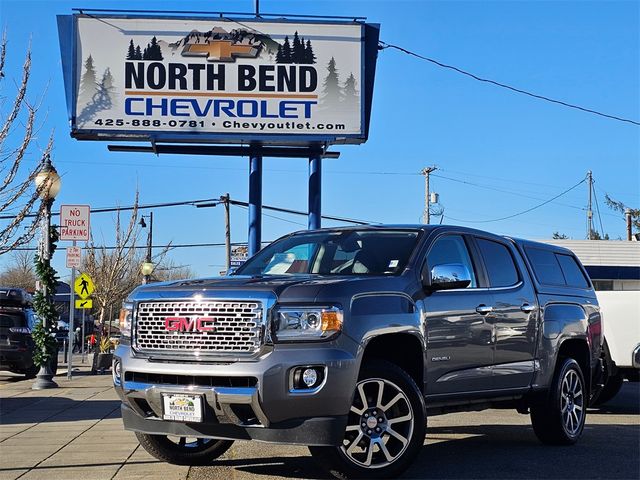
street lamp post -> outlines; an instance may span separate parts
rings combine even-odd
[[[141,272],[143,275],[143,284],[149,283],[150,277],[154,269],[154,265],[152,261],[152,249],[153,227],[153,212],[150,212],[148,216],[142,215],[139,224],[144,228],[148,226],[145,221],[145,217],[149,219],[148,231],[147,238],[147,247],[145,261],[141,267]]]
[[[60,177],[51,163],[49,155],[47,155],[43,167],[35,178],[36,187],[43,204],[42,231],[40,249],[40,256],[46,267],[50,266],[51,254],[50,236],[51,226],[51,211],[54,200],[60,190],[61,184]],[[55,388],[59,386],[52,379],[54,375],[51,368],[51,361],[46,364],[41,366],[36,381],[31,388],[36,389]],[[49,298],[54,292],[46,292],[46,285],[41,285],[42,291],[45,298]],[[45,332],[48,334],[50,326],[46,322],[46,318],[42,319]]]

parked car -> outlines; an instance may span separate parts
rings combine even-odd
[[[129,297],[121,314],[121,340],[113,358],[114,387],[121,399],[124,427],[135,432],[141,445],[154,457],[173,464],[206,465],[224,453],[236,439],[307,445],[320,464],[341,478],[394,478],[407,468],[424,443],[427,415],[499,407],[530,414],[534,432],[544,444],[575,444],[583,430],[589,403],[602,385],[602,327],[597,299],[588,276],[577,258],[567,249],[460,227],[424,226],[377,226],[306,231],[285,236],[260,251],[229,277],[169,282],[138,287]]]
[[[33,362],[34,342],[31,335],[31,331],[35,324],[36,318],[31,307],[32,303],[31,295],[21,289],[0,287],[0,370],[8,370],[14,373],[24,374],[28,379],[37,375],[38,369]]]

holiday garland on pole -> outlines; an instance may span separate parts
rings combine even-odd
[[[54,335],[57,325],[59,315],[55,308],[53,300],[58,279],[56,270],[51,265],[49,260],[44,260],[39,253],[35,258],[35,271],[40,283],[40,288],[34,295],[33,306],[38,320],[32,332],[32,337],[36,347],[34,351],[34,364],[40,367],[48,364],[57,354],[58,346]],[[55,226],[51,226],[49,230],[49,259],[53,256],[59,236]]]

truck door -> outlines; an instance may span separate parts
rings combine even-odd
[[[535,292],[531,280],[519,254],[509,243],[493,239],[474,237],[483,261],[490,290],[494,300],[491,311],[486,319],[494,324],[495,346],[493,380],[495,389],[509,389],[529,386],[533,378],[538,312]]]
[[[486,288],[482,289],[478,288],[478,270],[470,254],[465,236],[452,234],[442,236],[435,240],[427,253],[425,268],[430,272],[434,266],[448,264],[463,264],[471,274],[471,283],[467,288],[431,292],[422,300],[426,326],[427,348],[426,361],[427,394],[433,401],[437,401],[437,395],[485,390],[492,388],[491,367],[493,360],[493,351],[492,326],[486,322],[485,308],[491,304],[491,297]]]

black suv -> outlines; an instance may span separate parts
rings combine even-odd
[[[37,375],[38,369],[33,362],[34,343],[31,332],[36,322],[36,317],[31,307],[32,303],[31,295],[21,289],[0,287],[0,370],[8,370],[14,373],[24,374],[29,378]]]

